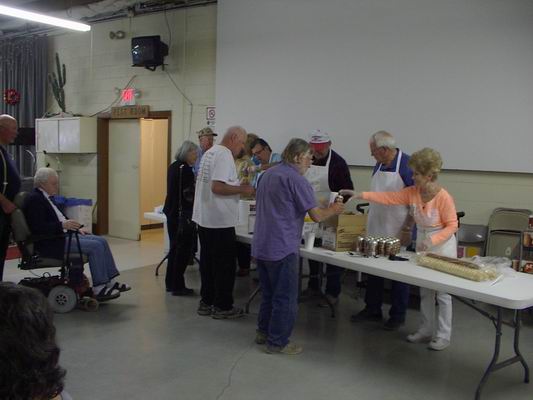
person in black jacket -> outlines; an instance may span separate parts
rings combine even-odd
[[[195,225],[192,221],[195,187],[195,176],[193,170],[199,151],[198,145],[186,140],[176,153],[176,161],[169,166],[167,176],[167,194],[163,211],[167,218],[167,225],[170,244],[165,282],[167,292],[171,292],[175,296],[193,295],[195,291],[185,286],[184,273],[193,251],[195,236]]]
[[[69,230],[79,230],[79,240],[82,253],[87,254],[95,298],[100,302],[117,298],[121,293],[132,289],[129,285],[116,281],[119,274],[108,243],[104,238],[85,232],[79,222],[69,219],[60,211],[55,203],[54,195],[58,194],[59,182],[57,172],[50,168],[39,168],[34,177],[34,189],[28,196],[23,206],[23,211],[29,228],[33,235],[59,235],[54,238],[36,241],[34,245],[35,250],[41,257],[62,259],[68,247],[68,242],[63,234]],[[73,255],[77,252],[76,241],[72,240],[70,251]]]
[[[4,264],[9,243],[9,238],[11,230],[10,225],[10,214],[14,211],[15,207],[13,200],[15,196],[19,191],[21,182],[18,171],[7,151],[5,147],[14,141],[18,133],[17,123],[16,119],[6,114],[0,115],[0,181],[2,184],[0,186],[0,282],[3,277]]]

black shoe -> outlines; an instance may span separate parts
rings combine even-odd
[[[214,309],[212,314],[212,318],[215,319],[233,319],[243,317],[244,315],[243,309],[235,307],[234,307],[229,310],[221,310],[217,308]]]
[[[108,288],[104,286],[105,287],[101,289],[99,293],[95,294],[95,299],[99,302],[103,302],[115,299],[119,297],[120,293],[117,288],[116,290],[114,287],[110,288]]]
[[[194,290],[189,288],[184,288],[173,291],[172,290],[172,295],[175,296],[189,296],[194,295]]]
[[[212,312],[213,312],[213,308],[212,306],[207,304],[202,301],[200,301],[197,311],[197,314],[203,316],[211,316]]]
[[[401,320],[389,318],[385,323],[382,327],[386,330],[393,331],[400,329],[399,328],[405,324],[405,320]]]
[[[364,308],[363,310],[358,313],[354,314],[350,317],[350,321],[353,322],[371,321],[376,322],[381,322],[383,318],[381,312],[377,313],[371,311],[367,308]]]

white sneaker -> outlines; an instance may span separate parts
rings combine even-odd
[[[410,334],[406,338],[408,342],[415,343],[427,343],[431,341],[431,336],[426,335],[420,332],[414,332],[416,333]]]
[[[446,349],[450,344],[449,340],[442,338],[438,337],[434,339],[429,343],[428,348],[432,350],[439,351]]]

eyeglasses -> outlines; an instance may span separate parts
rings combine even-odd
[[[256,156],[264,151],[265,151],[265,147],[261,148],[260,150],[253,152],[255,151],[252,151],[252,155],[255,156]]]
[[[379,151],[385,148],[383,147],[376,147],[373,149],[371,149],[371,156],[375,156],[378,152]]]

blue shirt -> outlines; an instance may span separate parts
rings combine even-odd
[[[281,155],[277,153],[271,153],[270,159],[269,160],[269,164],[280,163],[282,160]],[[264,171],[259,171],[255,176],[252,182],[253,187],[257,189],[258,182]],[[260,161],[258,165],[259,167],[260,165]]]
[[[260,179],[256,195],[256,219],[252,247],[252,256],[258,259],[266,261],[278,261],[291,254],[298,253],[301,241],[304,218],[307,211],[316,207],[316,201],[312,187],[306,179],[300,174],[295,166],[284,162],[266,170]]]
[[[409,166],[408,167],[408,162],[411,157],[407,154],[402,152],[402,157],[400,161],[399,173],[404,183],[405,187],[413,186],[414,182],[412,176],[413,176],[413,172]],[[387,172],[395,171],[398,157],[399,153],[399,149],[396,149],[397,153],[394,159],[391,163],[389,167],[382,164],[380,170],[383,171],[389,171]],[[381,163],[377,163],[374,167],[372,175],[374,175]]]

